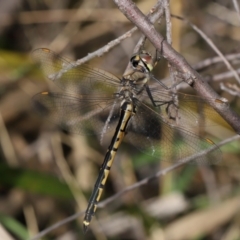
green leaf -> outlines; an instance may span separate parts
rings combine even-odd
[[[2,214],[0,214],[0,220],[1,224],[13,234],[18,238],[16,239],[24,240],[29,239],[28,231],[26,229],[23,225],[14,219],[8,216],[6,216]]]
[[[61,198],[73,198],[68,186],[65,183],[60,181],[56,176],[47,175],[47,174],[34,171],[30,170],[27,170],[19,168],[11,168],[4,164],[0,164],[0,183],[2,186],[13,187],[25,190],[37,194],[41,194]]]

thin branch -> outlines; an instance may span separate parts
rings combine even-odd
[[[172,45],[172,29],[171,16],[169,6],[169,1],[167,0],[163,0],[165,13],[166,23],[166,35],[168,44]]]
[[[84,211],[77,213],[69,217],[64,219],[64,220],[58,222],[49,227],[44,229],[44,230],[40,232],[32,238],[29,240],[37,240],[45,236],[50,232],[72,221],[73,221],[84,214],[85,214],[85,211]]]
[[[138,30],[138,29],[139,28],[135,27],[133,28],[118,38],[110,42],[106,45],[101,48],[98,49],[98,50],[88,54],[87,56],[76,61],[76,65],[80,65],[96,57],[101,57],[102,55],[110,50],[120,43],[122,41],[127,38],[131,37],[134,32]],[[155,23],[159,18],[162,14],[161,11],[154,11],[157,9],[161,9],[161,4],[162,6],[161,0],[156,3],[156,4],[150,11],[147,17],[149,17],[149,21],[152,23]],[[139,49],[139,47],[133,50],[137,52]],[[142,39],[139,43],[141,47],[141,41],[143,41]]]
[[[233,77],[233,73],[230,71],[226,71],[228,72],[224,72],[219,74],[215,74],[214,76],[210,77],[212,81],[220,81],[225,79],[229,79],[229,78]],[[235,70],[238,71],[236,72],[240,74],[240,68]]]
[[[214,90],[205,82],[203,77],[197,73],[183,57],[178,53],[167,43],[162,35],[157,32],[153,24],[149,22],[145,15],[138,9],[134,3],[129,0],[113,0],[125,16],[132,22],[147,36],[149,40],[159,52],[163,53],[163,56],[177,69],[183,74],[187,83],[192,87],[204,98],[208,99],[208,103],[233,127],[236,132],[240,133],[240,118],[238,114],[232,110],[227,106],[221,107],[212,99],[218,99],[220,98]]]
[[[116,46],[122,41],[127,38],[131,37],[134,32],[137,31],[137,28],[135,27],[133,28],[118,38],[110,42],[104,46],[93,52],[88,54],[87,56],[80,59],[76,61],[76,65],[80,65],[87,62],[96,57],[100,57],[105,54],[105,53],[110,51],[110,50]]]
[[[209,58],[197,63],[198,64],[193,65],[193,68],[198,71],[203,69],[204,68],[209,67],[209,66],[217,63],[222,62],[222,58],[218,56],[217,57]],[[236,59],[240,59],[240,53],[233,53],[235,54],[231,54],[225,55],[225,57],[228,61],[232,61]]]
[[[172,26],[170,10],[169,4],[169,0],[165,0],[163,1],[164,3],[165,16],[166,22],[166,35],[167,41],[169,45],[172,45]],[[177,90],[176,85],[177,85],[176,78],[174,77],[174,73],[173,68],[169,63],[168,65],[170,78],[172,82],[172,86],[176,86],[171,89],[176,95]],[[177,95],[176,96],[177,98]]]
[[[236,84],[232,84],[228,83],[227,85],[223,83],[220,83],[220,86],[221,90],[228,92],[229,94],[233,96],[237,96],[240,97],[240,89]]]
[[[240,83],[240,78],[238,74],[237,74],[235,70],[231,65],[230,63],[225,57],[222,53],[208,36],[199,28],[188,20],[182,17],[175,15],[172,14],[172,18],[173,17],[180,20],[184,21],[186,23],[194,29],[208,44],[219,56],[225,64],[228,69],[233,72],[233,74],[236,80]]]
[[[170,172],[187,163],[189,163],[195,159],[197,157],[203,156],[219,147],[220,147],[229,143],[240,139],[240,135],[236,135],[234,136],[224,140],[210,148],[187,158],[183,159],[171,166],[167,168],[163,169],[159,171],[155,174],[127,187],[126,188],[103,201],[102,201],[98,204],[98,208],[103,208],[116,199],[117,199],[124,194],[130,191],[140,187],[147,184],[153,180],[165,175]],[[86,212],[82,211],[62,220],[38,233],[37,235],[30,239],[33,240],[37,240],[46,235],[53,230],[54,230],[59,227],[76,219],[81,216]]]

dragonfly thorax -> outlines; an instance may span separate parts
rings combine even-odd
[[[128,102],[132,102],[132,99],[134,96],[135,95],[133,91],[127,87],[124,87],[119,91],[118,96],[119,98],[124,100]]]
[[[145,85],[148,81],[149,80],[145,77],[141,79],[140,78],[136,79],[131,75],[132,76],[126,76],[122,78],[121,83],[122,86],[120,91],[119,92],[118,96],[121,98],[128,99],[130,102],[133,97],[137,98],[138,95],[145,89]],[[134,77],[136,77],[135,75]]]

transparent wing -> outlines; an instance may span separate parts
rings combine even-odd
[[[193,133],[183,128],[172,126],[165,122],[161,115],[154,111],[148,106],[144,104],[137,100],[134,101],[137,107],[137,113],[132,117],[131,122],[128,129],[129,131],[126,138],[141,151],[148,155],[160,160],[164,161],[177,162],[182,159],[189,157],[211,147],[216,146],[213,142],[208,139],[204,139]],[[222,155],[221,151],[218,147],[215,150],[205,155],[200,157],[196,157],[194,162],[198,164],[214,164],[221,161]]]
[[[162,116],[153,110],[148,106],[135,99],[134,103],[137,109],[136,113],[131,119],[127,131],[126,140],[135,146],[139,150],[152,157],[162,161],[177,162],[181,159],[188,157],[214,146],[214,143],[195,134],[185,129],[169,125],[162,117]],[[114,129],[119,119],[120,102],[111,98],[91,98],[87,96],[79,96],[77,97],[60,93],[54,93],[44,92],[33,96],[33,102],[36,109],[45,117],[50,121],[67,130],[73,133],[84,134],[90,134],[101,133],[105,125],[108,129],[106,131]],[[221,150],[218,148],[206,155],[196,158],[194,162],[200,164],[213,164],[221,161]]]
[[[120,80],[114,76],[106,72],[92,68],[86,64],[78,66],[59,56],[53,52],[47,49],[38,49],[33,52],[33,58],[41,64],[42,69],[47,77],[58,85],[64,92],[69,91],[76,95],[71,95],[63,93],[53,93],[45,92],[36,95],[33,99],[34,104],[37,109],[52,122],[69,131],[75,133],[83,134],[100,133],[105,132],[118,122],[121,102],[116,97],[117,90],[120,85]],[[200,152],[214,145],[211,141],[201,138],[197,135],[189,131],[189,126],[195,126],[199,125],[199,115],[194,111],[200,102],[205,109],[206,103],[201,99],[193,96],[182,94],[178,94],[177,102],[168,90],[157,90],[152,87],[151,92],[157,107],[153,107],[148,95],[145,91],[138,95],[139,100],[133,98],[137,113],[132,118],[129,124],[127,137],[138,149],[151,156],[160,160],[171,161],[175,162]],[[202,157],[198,157],[195,162],[205,164],[218,162],[221,158],[221,151],[217,149]],[[212,111],[208,110],[203,113],[207,116],[211,115]],[[189,106],[194,110],[189,111]],[[139,102],[143,100],[146,104]]]
[[[221,117],[207,102],[209,101],[213,101],[221,107],[227,104],[219,99],[207,99],[205,100],[200,97],[192,95],[185,94],[179,92],[175,95],[169,91],[164,90],[162,89],[158,90],[154,88],[150,88],[151,93],[155,103],[158,106],[154,110],[158,112],[164,119],[170,123],[186,129],[192,129],[196,130],[204,126],[211,126],[216,124],[218,120],[221,124],[225,124],[224,120]],[[143,101],[148,104],[152,104],[146,92],[143,95]]]
[[[39,63],[43,71],[47,78],[51,80],[64,91],[68,91],[72,93],[92,94],[96,89],[99,94],[104,93],[105,95],[114,93],[121,82],[118,78],[111,74],[99,69],[93,68],[85,64],[78,66],[74,63],[62,57],[50,50],[45,48],[40,48],[32,51],[32,57],[35,62]]]
[[[51,122],[68,131],[72,133],[83,134],[98,134],[102,132],[104,127],[109,128],[106,130],[112,130],[117,122],[119,115],[120,103],[112,98],[102,97],[101,98],[97,96],[94,98],[84,95],[75,96],[67,94],[59,93],[42,92],[36,95],[32,99],[34,107],[41,115]],[[109,118],[109,112],[112,112],[111,116]],[[105,120],[108,119],[108,122]]]

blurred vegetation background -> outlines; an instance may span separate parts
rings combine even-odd
[[[48,1],[8,0],[0,2],[0,194],[0,239],[28,239],[55,223],[85,209],[108,145],[101,146],[97,138],[67,134],[37,115],[31,107],[31,99],[36,93],[54,88],[53,84],[46,81],[39,68],[34,65],[30,56],[32,50],[41,47],[46,47],[74,60],[81,58],[103,46],[131,29],[133,25],[122,15],[111,0],[90,1],[58,0]],[[223,153],[223,162],[217,166],[211,167],[184,166],[142,187],[126,193],[98,211],[92,222],[91,229],[85,236],[82,232],[82,217],[53,230],[41,239],[164,239],[168,240],[193,239],[240,240],[240,161],[240,145],[238,140],[221,148]],[[214,1],[171,1],[171,12],[186,18],[199,27],[216,45],[224,55],[240,53],[240,21],[231,1],[218,0]],[[146,157],[125,145],[118,153],[104,192],[104,198],[109,197],[143,178],[153,174],[153,169],[146,164]],[[193,66],[206,59],[216,57],[216,53],[210,47],[196,32],[183,22],[173,18],[172,23],[173,45]],[[103,56],[92,60],[90,64],[119,76],[124,72],[135,45],[141,34],[137,31]],[[239,89],[238,94],[234,95],[220,89],[220,82],[236,84],[235,80],[228,71],[224,64],[220,61],[204,68],[200,71],[219,94],[228,99],[230,107],[240,112]],[[236,134],[219,119],[214,119],[215,125],[205,131],[216,142],[225,139]],[[167,63],[162,60],[156,68],[154,74],[159,79],[167,77],[168,73]],[[146,15],[156,2],[151,0],[134,1]],[[236,70],[240,65],[240,56],[235,55],[231,62]],[[155,26],[164,34],[166,22],[162,21]],[[171,164],[163,162],[158,164],[159,170]],[[137,166],[139,162],[144,162],[144,167]],[[147,44],[150,51],[154,52],[154,48]]]

